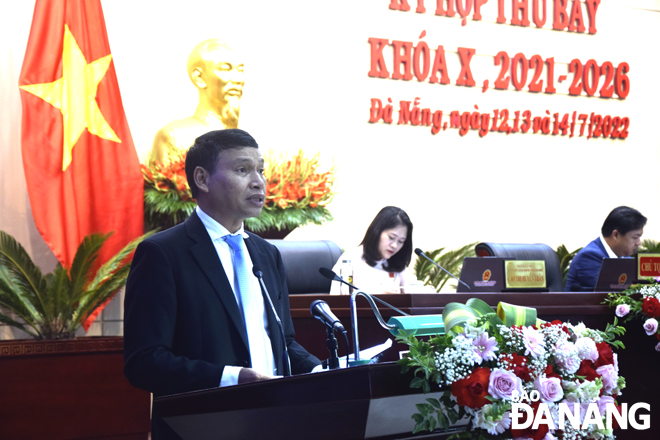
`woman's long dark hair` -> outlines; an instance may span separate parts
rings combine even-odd
[[[381,234],[385,230],[394,228],[402,225],[407,227],[407,232],[406,239],[401,249],[385,263],[384,268],[390,272],[401,272],[410,264],[413,246],[412,241],[413,225],[406,212],[397,207],[391,206],[387,206],[380,211],[369,226],[361,243],[363,247],[363,258],[369,266],[373,267],[384,257],[380,254],[379,247]]]

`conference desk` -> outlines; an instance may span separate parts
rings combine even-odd
[[[614,311],[602,303],[608,293],[602,292],[581,293],[498,292],[494,293],[392,294],[377,295],[377,297],[411,315],[441,314],[445,305],[451,302],[465,303],[469,298],[480,298],[494,308],[501,302],[536,308],[539,318],[549,321],[557,319],[574,324],[582,322],[588,327],[604,331],[607,324],[614,321]],[[617,350],[620,372],[627,384],[619,400],[630,405],[639,402],[649,403],[651,410],[651,429],[645,431],[619,430],[616,437],[620,439],[656,439],[660,437],[657,431],[660,426],[660,380],[657,375],[660,370],[660,353],[655,351],[656,339],[646,335],[639,320],[633,320],[625,325],[627,332],[621,339],[627,349]],[[291,295],[290,300],[291,314],[296,332],[296,340],[313,354],[323,360],[329,355],[326,345],[326,330],[322,323],[311,316],[310,305],[314,300],[320,299],[326,301],[335,315],[339,318],[350,333],[350,296],[312,295]],[[389,332],[381,327],[366,300],[358,296],[357,309],[360,348],[364,349],[382,343],[388,338],[394,339]],[[383,354],[382,361],[393,361],[398,359],[400,351],[408,349],[405,345],[396,343]],[[379,304],[379,309],[385,320],[398,313]],[[342,338],[338,338],[339,356],[346,356],[346,348]]]

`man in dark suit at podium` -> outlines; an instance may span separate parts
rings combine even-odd
[[[601,229],[602,235],[591,242],[576,254],[570,265],[565,288],[566,291],[594,291],[602,263],[603,258],[610,258],[627,257],[635,253],[641,243],[641,239],[647,219],[638,210],[625,206],[620,206],[610,212]]]
[[[186,175],[198,206],[189,219],[182,224],[155,235],[139,245],[135,254],[126,288],[124,329],[125,375],[132,384],[160,396],[268,379],[287,373],[289,361],[291,374],[309,372],[321,362],[295,341],[283,264],[279,252],[273,245],[243,229],[243,219],[260,215],[265,199],[266,182],[263,173],[263,160],[256,141],[247,133],[238,129],[212,131],[197,138],[186,157]],[[154,411],[152,418],[152,436],[154,440],[179,438]],[[262,272],[265,292],[254,272]]]

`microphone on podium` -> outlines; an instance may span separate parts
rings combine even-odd
[[[310,309],[311,315],[325,324],[330,328],[342,332],[346,331],[343,325],[337,317],[331,312],[329,305],[325,301],[321,300],[316,300],[311,303]]]
[[[458,278],[450,272],[436,262],[425,254],[420,248],[416,248],[414,252],[419,256],[420,256],[426,259],[433,264],[442,270],[450,276],[455,279],[462,284],[470,291],[472,291],[471,290],[468,284]]]

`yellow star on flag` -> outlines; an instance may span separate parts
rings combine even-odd
[[[88,64],[82,52],[67,25],[65,24],[62,60],[62,78],[50,83],[25,85],[20,88],[41,98],[60,110],[63,116],[63,160],[62,171],[66,170],[72,160],[72,149],[85,129],[98,137],[120,143],[121,141],[107,122],[100,110],[96,101],[96,96],[98,85],[105,75],[112,59],[112,55],[105,56]]]

